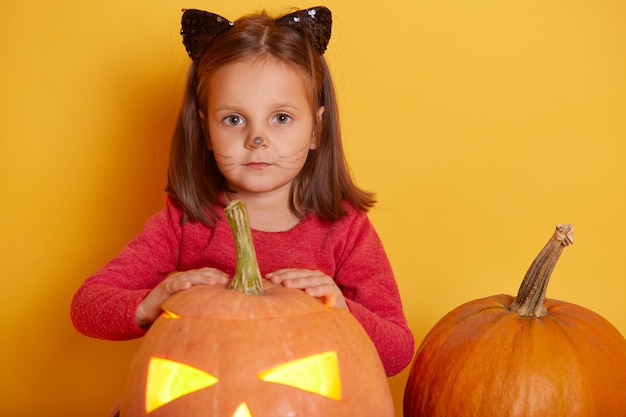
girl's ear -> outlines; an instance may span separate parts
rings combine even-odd
[[[311,143],[309,149],[313,150],[317,148],[319,139],[318,136],[318,132],[321,132],[322,122],[322,118],[325,108],[324,106],[320,106],[318,109],[316,117],[315,124],[312,135],[311,139]]]
[[[317,122],[320,123],[322,122],[322,117],[325,110],[325,108],[324,106],[320,106],[318,109],[317,114]]]

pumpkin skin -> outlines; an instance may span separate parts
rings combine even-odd
[[[428,333],[417,351],[405,389],[404,417],[464,417],[469,416],[492,417],[587,417],[591,416],[614,417],[626,417],[626,341],[616,328],[599,315],[583,307],[557,300],[540,298],[546,313],[540,316],[523,316],[512,309],[514,297],[507,295],[497,295],[466,303],[448,313]]]
[[[326,308],[322,303],[299,290],[290,289],[264,281],[264,295],[248,295],[234,290],[208,286],[196,286],[172,296],[163,305],[164,313],[154,323],[143,339],[133,361],[121,405],[121,417],[152,416],[272,417],[283,416],[351,416],[392,417],[394,413],[392,399],[386,375],[376,349],[362,327],[347,310]],[[290,386],[261,380],[258,373],[297,359],[309,357],[321,352],[336,352],[341,386],[341,399],[336,399]],[[215,384],[172,400],[150,412],[146,410],[146,391],[149,364],[152,357],[164,358],[185,364],[214,376],[219,380]]]

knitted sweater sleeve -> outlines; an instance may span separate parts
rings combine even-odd
[[[363,212],[354,217],[335,279],[344,294],[351,312],[364,328],[372,340],[378,351],[388,376],[397,374],[409,365],[414,353],[414,338],[405,317],[398,288],[389,262],[381,241],[369,219]]]
[[[147,221],[141,232],[126,245],[118,255],[86,280],[76,292],[72,301],[70,313],[72,321],[76,329],[87,336],[111,340],[126,340],[142,336],[146,331],[137,325],[135,318],[136,309],[145,296],[170,272],[176,270],[178,259],[178,250],[181,230],[179,225],[180,213],[174,206],[169,205]]]

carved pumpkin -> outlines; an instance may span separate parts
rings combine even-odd
[[[557,226],[556,232],[534,261],[524,279],[516,298],[506,295],[498,295],[469,302],[453,310],[440,320],[426,336],[416,354],[405,390],[404,417],[534,417],[538,416],[579,417],[599,416],[606,417],[626,417],[626,340],[610,323],[592,311],[570,303],[544,298],[548,280],[564,246],[573,242],[571,225]]]
[[[393,417],[393,405],[387,379],[376,349],[362,327],[347,310],[327,308],[319,301],[298,290],[285,288],[260,279],[244,205],[234,201],[225,211],[235,235],[237,250],[237,272],[230,289],[207,286],[196,286],[172,296],[163,305],[164,313],[157,319],[143,339],[134,359],[122,400],[121,417],[151,416],[203,417],[356,416]]]

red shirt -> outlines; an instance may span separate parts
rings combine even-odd
[[[321,271],[334,279],[344,296],[351,312],[364,328],[377,348],[387,374],[395,375],[409,365],[414,351],[414,340],[404,315],[395,278],[381,242],[366,213],[344,204],[348,215],[339,221],[327,222],[314,215],[307,216],[291,229],[283,232],[252,231],[259,267],[262,275],[282,268],[301,268]],[[234,276],[236,261],[236,253],[231,230],[223,215],[223,209],[219,209],[220,218],[212,228],[198,222],[180,223],[182,212],[175,204],[168,203],[166,207],[147,221],[143,229],[118,255],[84,282],[75,295],[71,307],[72,321],[78,330],[88,336],[112,340],[125,340],[142,336],[146,332],[135,323],[135,311],[144,297],[171,272],[208,267],[216,268]]]

